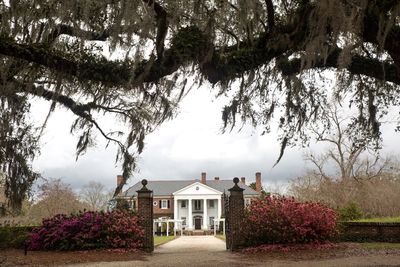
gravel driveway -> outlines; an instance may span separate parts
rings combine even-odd
[[[153,254],[146,256],[144,260],[120,262],[110,262],[88,263],[69,266],[114,267],[135,266],[139,267],[146,266],[169,266],[174,267],[187,266],[191,267],[200,266],[263,266],[286,267],[302,267],[339,266],[346,267],[361,266],[365,267],[380,266],[400,266],[400,254],[395,253],[391,255],[382,254],[374,255],[343,256],[317,260],[319,259],[294,259],[290,260],[284,259],[272,259],[267,257],[249,256],[237,253],[233,253],[225,251],[225,242],[212,236],[183,236],[167,243],[156,248]]]

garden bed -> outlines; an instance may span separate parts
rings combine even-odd
[[[318,260],[335,259],[361,256],[400,255],[400,243],[363,243],[341,242],[342,243],[337,243],[332,248],[324,249],[316,249],[304,248],[292,249],[286,252],[278,249],[269,251],[258,251],[249,253],[245,250],[239,252],[240,256],[252,259],[256,259],[260,261],[273,260],[296,261],[305,261]],[[366,247],[365,244],[373,244],[375,245]]]
[[[144,260],[145,253],[138,251],[108,250],[75,251],[29,251],[25,257],[24,250],[14,249],[8,249],[6,250],[0,250],[0,266],[57,266],[65,264],[75,264],[80,263],[101,262],[128,261],[135,260]]]

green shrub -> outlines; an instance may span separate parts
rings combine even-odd
[[[361,210],[355,202],[349,202],[349,203],[338,211],[340,221],[350,221],[359,219],[363,217],[363,214]]]
[[[29,239],[31,231],[32,231],[34,227],[32,226],[15,226],[11,227],[7,226],[5,227],[0,227],[0,249],[11,248],[24,248],[25,242]]]

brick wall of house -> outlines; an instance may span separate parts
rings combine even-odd
[[[157,204],[155,207],[153,204],[153,208],[154,216],[157,217],[164,217],[162,216],[169,217],[173,217],[174,208],[174,204],[173,197],[171,196],[166,196],[164,197],[155,197],[153,198],[153,202],[156,202]],[[161,201],[163,200],[167,200],[167,204],[169,201],[169,204],[167,209],[162,209],[161,206]]]
[[[164,217],[168,217],[173,218],[174,208],[174,204],[173,197],[171,196],[160,197],[156,196],[158,197],[153,197],[153,213],[155,218]],[[165,200],[169,201],[169,205],[167,209],[163,209],[162,210],[160,201],[163,201],[161,200]],[[134,209],[136,210],[138,204],[137,201],[137,197],[135,197],[133,201],[135,202],[133,205]],[[158,203],[156,204],[158,205],[154,205],[154,202]]]

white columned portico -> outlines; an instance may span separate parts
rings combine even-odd
[[[190,197],[188,200],[188,227],[191,231],[193,228],[193,221],[192,206],[192,200]]]
[[[204,230],[209,230],[209,221],[211,217],[214,219],[220,219],[221,217],[222,206],[221,199],[222,192],[208,186],[199,182],[194,182],[196,183],[191,184],[186,187],[179,190],[173,193],[174,199],[174,219],[177,220],[182,219],[186,220],[186,230],[194,230],[195,226],[194,215],[199,215],[203,217],[203,220],[200,228]],[[196,205],[196,211],[194,208],[194,201],[192,200],[197,200],[201,206]],[[187,204],[182,205],[181,201],[187,201]],[[213,201],[213,205],[207,202]],[[197,210],[201,208],[202,205],[203,210]],[[215,205],[215,201],[217,201],[217,205]]]
[[[207,199],[205,199],[207,198],[203,199],[203,230],[207,230],[208,228],[208,220],[207,207],[208,209],[207,204]]]

